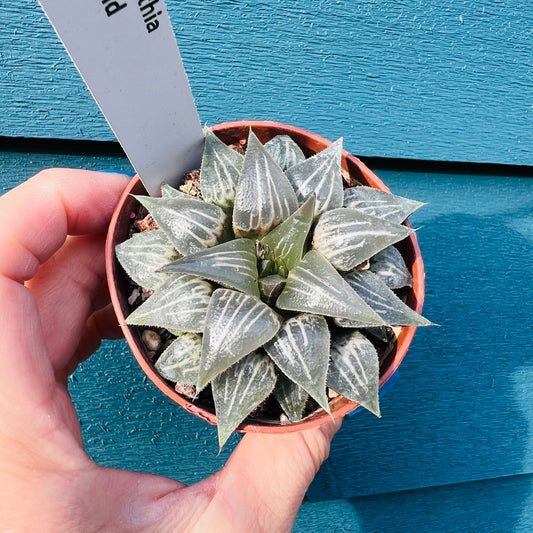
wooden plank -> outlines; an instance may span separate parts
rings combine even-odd
[[[408,491],[341,500],[314,503],[304,502],[296,521],[293,533],[413,533],[455,533],[465,531],[492,533],[524,533],[533,531],[533,474]]]
[[[416,226],[422,226],[419,236],[427,270],[427,299],[425,314],[441,326],[418,331],[412,348],[400,370],[399,382],[383,399],[381,420],[363,411],[346,420],[332,447],[332,454],[307,494],[311,500],[337,499],[533,472],[533,414],[532,410],[533,346],[528,329],[533,310],[533,290],[530,278],[533,267],[532,241],[533,179],[484,175],[475,176],[386,170],[378,172],[394,191],[430,203],[411,218]],[[214,429],[173,405],[147,381],[123,343],[108,343],[92,358],[82,365],[71,381],[70,388],[79,411],[88,452],[101,464],[174,476],[189,483],[205,477],[221,466],[238,440],[235,436],[219,457]],[[119,158],[55,153],[0,153],[1,187],[8,188],[45,166],[83,166],[87,168],[126,168],[127,162]]]
[[[410,3],[404,0],[323,2],[271,0],[252,3],[193,0],[187,2],[167,1],[202,119],[211,124],[229,120],[248,118],[277,120],[302,126],[331,138],[343,136],[350,152],[370,156],[533,165],[533,141],[530,103],[533,92],[529,76],[533,3],[521,0],[448,3],[437,0]],[[3,44],[0,59],[0,135],[33,137],[87,139],[112,139],[112,134],[34,0],[19,0],[16,5],[0,4],[0,40]]]

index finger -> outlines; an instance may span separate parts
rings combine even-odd
[[[43,171],[11,191],[0,197],[0,240],[3,250],[0,260],[0,274],[17,281],[23,282],[32,278],[36,273],[40,265],[55,253],[63,243],[68,235],[99,233],[105,231],[121,193],[129,180],[125,175],[73,169],[49,169]]]

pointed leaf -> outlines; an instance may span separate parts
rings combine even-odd
[[[274,336],[281,326],[281,321],[279,317],[272,309],[255,297],[227,289],[217,289],[213,294],[209,306],[203,340],[200,377],[196,389],[201,390],[216,376],[231,366],[244,356],[260,347]]]
[[[379,406],[379,364],[378,355],[373,345],[364,335],[357,331],[353,331],[339,336],[334,339],[331,348],[331,361],[328,376],[328,386],[345,397],[358,403],[379,417],[380,413]]]
[[[148,210],[158,225],[166,234],[180,254],[185,256],[216,244],[218,239],[223,233],[226,216],[222,209],[216,206],[192,197],[185,197],[185,195],[179,195],[175,197],[155,198],[144,196],[135,196]]]
[[[304,389],[292,381],[284,375],[280,374],[277,380],[274,394],[280,406],[291,422],[296,422],[302,419],[305,408],[309,395]]]
[[[342,145],[342,137],[327,148],[302,162],[287,169],[286,174],[296,193],[299,203],[303,203],[311,194],[315,193],[317,198],[315,209],[315,217],[328,210],[343,207],[343,183],[341,167]]]
[[[320,218],[314,231],[313,248],[321,253],[337,270],[348,271],[353,269],[383,249],[403,239],[413,232],[411,228],[366,215],[355,209],[347,208],[340,208],[324,213]]]
[[[198,334],[194,333],[186,333],[177,337],[166,349],[161,355],[154,365],[156,369],[162,377],[176,383],[182,384],[195,385],[197,381],[200,365],[202,337]]]
[[[254,133],[250,132],[243,168],[242,174],[237,186],[233,216],[233,229],[237,237],[263,236],[274,227],[287,218],[297,209],[298,205],[295,193],[284,173],[257,138]]]
[[[355,270],[346,274],[344,278],[366,303],[372,307],[384,320],[388,324],[392,326],[428,326],[432,324],[429,321],[417,313],[400,300],[396,295],[379,277],[369,270],[359,271]]]
[[[224,208],[233,206],[236,186],[238,182],[242,168],[244,159],[242,155],[225,144],[208,128],[206,128],[205,144],[200,173],[200,186],[203,199],[207,202],[215,204]]]
[[[276,382],[276,375],[274,366],[267,356],[261,353],[253,352],[242,359],[237,363],[214,379],[212,385],[213,395],[217,419],[217,428],[220,448],[222,448],[232,433],[250,413],[272,393]]]
[[[370,258],[370,270],[379,276],[386,284],[390,289],[399,289],[405,287],[413,287],[413,278],[407,267],[405,262],[399,250],[393,246],[389,246],[374,256]]]
[[[197,277],[186,274],[178,274],[170,277],[139,307],[127,317],[126,323],[130,325],[153,326],[165,328],[173,333],[180,332],[203,332],[208,305],[212,291],[211,284]]]
[[[287,135],[278,135],[269,141],[264,145],[267,150],[283,170],[284,170],[300,162],[305,160],[305,156],[299,146],[292,138]]]
[[[148,290],[154,290],[162,284],[168,276],[164,273],[156,272],[165,264],[178,258],[179,255],[162,230],[158,229],[134,234],[131,238],[116,246],[115,250],[117,258],[121,265],[129,276],[135,283]]]
[[[273,256],[272,258],[276,263],[284,266],[289,270],[293,269],[302,258],[307,236],[311,227],[315,205],[315,196],[313,193],[304,204],[287,219],[267,234],[261,241],[262,244],[267,246]]]
[[[189,198],[189,199],[193,198],[199,201],[203,201],[201,199],[188,194],[181,191],[167,184],[163,184],[161,187],[161,197],[166,198]]]
[[[236,239],[190,255],[165,266],[161,271],[166,273],[175,272],[183,272],[195,275],[234,289],[259,297],[257,265],[257,260],[254,241],[247,239]]]
[[[372,187],[362,186],[357,186],[348,188],[344,190],[344,207],[355,208],[369,215],[384,219],[394,223],[401,223],[407,219],[411,214],[424,205],[424,203],[398,196]]]
[[[368,326],[379,325],[384,325],[384,321],[365,303],[323,256],[315,251],[309,251],[295,269],[289,272],[286,284],[276,303],[277,308],[295,311],[349,319],[360,321]]]
[[[326,392],[326,379],[328,370],[330,339],[329,329],[326,320],[321,316],[306,314],[301,314],[286,321],[273,339],[264,345],[265,350],[280,370],[290,379],[306,390],[325,411],[330,412]]]

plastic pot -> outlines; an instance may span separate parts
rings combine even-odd
[[[138,203],[130,194],[146,194],[143,185],[136,176],[131,181],[124,192],[116,208],[110,224],[106,246],[106,263],[109,288],[114,308],[119,322],[122,326],[125,337],[137,361],[150,380],[166,395],[188,411],[212,424],[216,424],[216,416],[213,409],[196,403],[176,392],[173,386],[158,374],[141,338],[141,328],[125,326],[125,318],[131,311],[127,300],[129,283],[128,278],[116,259],[114,251],[116,245],[127,239],[131,220],[129,215],[137,209]],[[328,140],[302,129],[278,123],[261,121],[244,121],[219,124],[211,129],[225,144],[234,144],[247,139],[250,127],[263,143],[280,134],[289,135],[300,147],[306,156],[319,152],[331,144]],[[419,313],[422,309],[424,294],[424,268],[415,232],[397,245],[414,279],[414,284],[407,297],[406,304]],[[301,421],[294,423],[283,423],[278,420],[251,418],[245,420],[238,430],[244,432],[282,433],[307,429],[327,423],[331,420],[330,415],[319,409]],[[402,327],[396,344],[381,363],[380,378],[380,388],[388,381],[404,359],[415,332],[416,327]],[[390,191],[379,178],[357,158],[343,150],[342,162],[343,170],[349,175],[350,179],[386,191]],[[342,417],[358,407],[358,404],[341,396],[330,401],[331,415],[336,419]]]

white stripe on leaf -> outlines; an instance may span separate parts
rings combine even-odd
[[[287,377],[300,386],[326,411],[330,412],[325,389],[329,358],[330,335],[326,320],[321,316],[306,314],[301,314],[286,321],[273,339],[263,346],[265,350],[278,367]]]
[[[343,182],[341,166],[342,146],[342,137],[325,149],[311,157],[287,169],[286,173],[295,191],[300,204],[307,200],[312,193],[316,194],[315,217],[326,211],[343,206]]]
[[[296,142],[292,138],[287,135],[278,135],[273,138],[264,145],[266,149],[276,161],[283,170],[285,170],[305,160],[305,156]]]
[[[244,157],[221,141],[209,128],[205,128],[205,144],[200,173],[200,187],[203,199],[207,202],[215,204],[224,208],[233,206],[236,188],[243,165]]]
[[[163,377],[175,383],[192,385],[196,384],[200,367],[201,349],[202,340],[201,335],[193,333],[186,333],[177,337],[165,350],[160,356],[154,365],[159,374]]]
[[[274,365],[266,355],[256,352],[252,352],[215,378],[212,383],[212,388],[217,418],[217,428],[220,448],[222,448],[232,433],[250,413],[272,393],[276,382],[276,374]]]
[[[372,343],[361,333],[357,331],[335,336],[331,348],[331,361],[328,376],[327,383],[330,388],[349,399],[358,403],[379,417],[380,413],[379,406],[379,364],[378,355]]]
[[[310,251],[304,257],[297,267],[290,271],[285,286],[276,303],[277,308],[306,313],[304,312],[359,321],[367,326],[385,325],[384,321],[365,303],[326,259],[316,251]]]
[[[304,389],[292,381],[284,375],[280,374],[277,380],[274,394],[281,408],[291,422],[296,422],[302,419],[304,411],[309,395]]]
[[[179,255],[162,230],[156,229],[154,230],[134,234],[131,238],[116,246],[115,250],[117,258],[121,265],[129,276],[135,283],[148,290],[155,290],[167,279],[167,275],[157,271],[163,266],[169,262],[177,259]]]
[[[215,245],[223,232],[226,219],[225,213],[217,206],[186,195],[179,195],[174,197],[156,198],[145,196],[135,196],[148,210],[158,225],[165,233],[179,253],[185,256]]]
[[[313,248],[321,253],[337,270],[348,271],[353,269],[383,249],[403,239],[413,232],[411,228],[398,224],[394,224],[378,218],[369,216],[355,209],[347,208],[340,208],[324,213],[320,218],[314,231]]]
[[[412,200],[383,191],[375,188],[364,186],[357,186],[348,188],[344,190],[344,207],[355,208],[369,215],[384,219],[394,223],[401,223],[407,219],[410,215],[425,204],[418,201]]]
[[[261,346],[275,335],[281,326],[281,321],[279,317],[272,309],[255,297],[228,289],[217,289],[213,294],[209,305],[203,339],[200,377],[197,384],[197,389],[201,390],[216,376],[227,369],[243,357]]]
[[[386,284],[390,289],[399,289],[405,287],[413,287],[413,278],[407,267],[405,262],[399,250],[393,246],[389,246],[374,256],[370,258],[370,270],[379,276]]]
[[[254,133],[250,132],[242,173],[237,187],[233,215],[233,227],[236,237],[242,237],[263,236],[273,228],[291,215],[298,207],[296,196],[285,174],[257,138]]]
[[[175,272],[184,272],[208,279],[227,287],[231,288],[259,297],[257,265],[257,260],[254,241],[247,239],[236,239],[187,256],[165,266],[162,271],[166,273]]]
[[[188,274],[178,274],[170,277],[139,307],[132,312],[126,319],[126,323],[130,325],[149,326],[155,326],[165,328],[172,332],[202,332],[205,324],[205,319],[213,287],[206,281]]]

